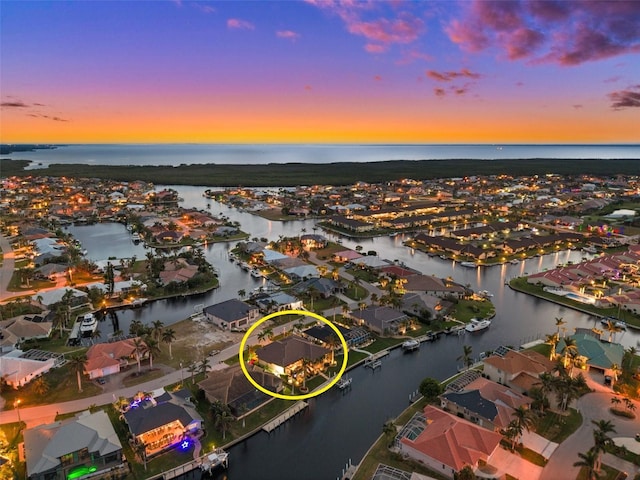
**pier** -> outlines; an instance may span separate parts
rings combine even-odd
[[[305,401],[300,401],[295,404],[289,409],[280,415],[270,422],[263,426],[263,430],[269,433],[294,416],[298,413],[305,409],[308,405]]]

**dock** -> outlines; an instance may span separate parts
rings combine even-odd
[[[67,340],[67,344],[72,346],[74,345],[78,345],[80,342],[80,337],[79,330],[81,322],[76,320],[73,325],[71,332]]]
[[[382,366],[382,361],[373,356],[368,358],[364,361],[364,366],[367,367],[371,368],[373,370]]]
[[[263,426],[263,430],[270,433],[282,424],[303,410],[308,406],[308,403],[303,401],[298,401],[297,403],[270,422]]]
[[[156,480],[170,480],[181,476],[195,470],[201,470],[210,472],[213,469],[219,466],[226,468],[228,467],[228,455],[229,454],[218,448],[215,452],[203,455],[198,458],[174,468],[166,471],[153,478]]]

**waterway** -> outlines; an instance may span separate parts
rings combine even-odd
[[[478,334],[445,337],[437,342],[424,344],[413,354],[404,354],[398,349],[384,359],[382,368],[374,372],[360,367],[351,372],[354,386],[345,393],[334,389],[311,401],[308,409],[270,434],[262,432],[230,449],[230,465],[227,471],[218,475],[215,479],[246,480],[295,479],[320,480],[337,478],[350,458],[356,464],[380,433],[384,422],[400,413],[408,405],[408,398],[424,377],[446,378],[456,372],[463,344],[471,345],[475,355],[502,345],[516,346],[555,331],[555,317],[563,317],[568,335],[577,327],[592,328],[597,321],[589,315],[514,291],[504,284],[506,280],[519,275],[541,271],[569,261],[580,262],[582,252],[564,251],[523,261],[516,265],[509,264],[491,267],[469,268],[415,251],[402,245],[405,238],[399,235],[363,240],[340,239],[345,247],[363,246],[364,251],[374,250],[384,258],[401,261],[424,273],[453,279],[474,289],[491,291],[497,313],[489,329]],[[156,301],[144,308],[116,312],[119,328],[125,332],[134,317],[146,324],[158,319],[168,325],[188,317],[197,304],[211,304],[236,297],[239,289],[251,290],[263,283],[227,260],[227,254],[233,244],[222,243],[205,246],[206,257],[220,272],[220,287],[202,296]],[[277,239],[279,235],[298,235],[303,227],[310,233],[315,225],[313,220],[280,222],[270,221],[204,198],[202,187],[171,186],[184,198],[183,206],[204,209],[240,222],[242,230],[254,237]],[[90,258],[98,260],[111,256],[144,258],[145,252],[136,250],[122,224],[97,224],[89,226],[69,227],[69,231],[81,241]],[[640,336],[629,331],[617,334],[615,339],[627,347],[636,345]],[[107,321],[100,328],[103,336],[111,332],[114,327]]]

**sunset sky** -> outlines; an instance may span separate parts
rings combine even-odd
[[[7,143],[213,142],[218,143],[619,143],[640,143],[640,1],[607,1],[460,1],[411,2],[407,1],[170,1],[50,2],[0,1],[0,73],[1,97],[0,142]]]

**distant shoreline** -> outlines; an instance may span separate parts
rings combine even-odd
[[[99,178],[120,181],[144,181],[160,184],[188,185],[210,187],[279,187],[316,184],[347,185],[360,181],[378,183],[406,178],[423,180],[481,175],[509,175],[516,176],[553,174],[570,175],[590,174],[604,176],[627,175],[637,176],[640,171],[640,159],[532,159],[494,160],[466,159],[434,160],[401,160],[365,162],[248,164],[195,164],[175,166],[92,165],[82,164],[52,164],[46,169],[24,170],[32,163],[27,160],[0,159],[0,176],[37,176],[89,178]]]

